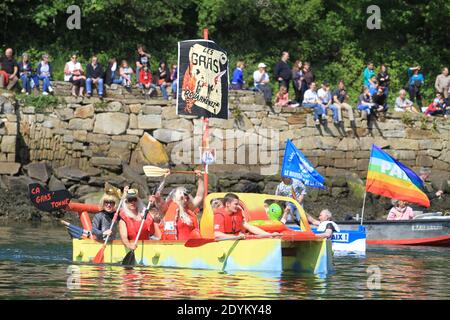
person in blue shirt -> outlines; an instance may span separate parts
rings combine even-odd
[[[410,100],[414,103],[415,98],[420,111],[421,110],[423,106],[422,102],[422,98],[420,89],[424,83],[424,77],[422,73],[419,71],[421,71],[421,67],[419,66],[415,66],[417,67],[412,67],[408,68],[408,76],[409,80],[408,83],[410,98]]]
[[[233,72],[231,84],[230,89],[235,90],[241,90],[243,89],[244,81],[243,74],[243,70],[245,66],[243,61],[238,61],[235,69]]]
[[[374,66],[372,62],[368,62],[367,66],[364,70],[363,72],[364,86],[369,87],[369,83],[371,78],[374,76],[376,76],[374,69]]]

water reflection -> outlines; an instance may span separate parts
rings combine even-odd
[[[366,257],[337,257],[334,261],[336,273],[323,277],[293,273],[257,273],[247,272],[223,273],[218,271],[138,267],[125,268],[120,265],[88,265],[74,264],[71,260],[71,244],[66,232],[57,226],[41,228],[8,225],[0,227],[0,299],[236,299],[450,299],[450,292],[448,285],[450,278],[448,263],[450,259],[450,250],[446,248],[414,247],[387,247],[369,246]],[[381,273],[380,290],[369,290],[368,281],[370,275],[367,271],[370,266],[377,266]]]

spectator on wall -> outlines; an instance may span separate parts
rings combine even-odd
[[[91,59],[91,63],[87,65],[87,70],[86,89],[88,97],[92,97],[92,85],[96,85],[97,87],[97,91],[100,98],[103,98],[103,92],[104,94],[103,87],[104,81],[103,76],[104,78],[104,72],[103,68],[101,64],[97,62],[98,58],[94,55]]]
[[[407,112],[418,113],[418,112],[414,107],[413,102],[406,98],[406,90],[402,89],[399,92],[399,97],[396,98],[395,102],[395,106],[394,110],[398,112]]]
[[[49,56],[48,54],[44,54],[42,55],[42,59],[40,62],[37,67],[36,74],[34,78],[35,87],[39,90],[39,85],[40,87],[39,81],[43,81],[43,88],[42,93],[43,95],[47,95],[52,92],[53,92],[53,88],[51,87],[52,69],[51,65],[49,62]]]
[[[171,86],[170,79],[170,71],[165,61],[161,60],[159,64],[158,71],[157,70],[158,82],[158,86],[160,87],[163,97],[163,99],[168,100],[169,96],[168,98],[167,87]]]
[[[423,104],[422,103],[421,87],[423,86],[424,82],[424,77],[422,73],[419,71],[421,71],[421,67],[419,66],[415,66],[417,67],[410,67],[407,71],[409,79],[408,82],[408,87],[409,91],[410,99],[413,103],[416,101],[420,111],[422,111]]]
[[[0,88],[4,88],[5,85],[7,90],[12,90],[15,86],[19,78],[18,73],[19,69],[16,60],[14,59],[13,52],[12,48],[7,48],[5,51],[5,56],[0,59],[0,61],[2,68],[3,73],[0,73]]]
[[[437,93],[435,99],[429,104],[424,113],[425,115],[429,116],[444,115],[445,119],[449,114],[450,116],[450,106],[449,106],[441,93]]]
[[[172,95],[175,100],[177,96],[178,77],[178,69],[176,64],[172,64],[170,73],[170,77],[172,84]]]
[[[64,81],[68,81],[68,82],[72,83],[72,96],[78,97],[77,92],[79,92],[79,96],[83,96],[83,93],[85,85],[86,78],[84,75],[84,71],[80,63],[77,59],[79,57],[75,54],[72,54],[70,61],[66,63],[64,71]]]
[[[303,76],[303,66],[302,61],[298,60],[296,60],[292,68],[292,76],[295,95],[295,100],[300,104],[303,100],[303,95],[302,88],[304,79]]]
[[[369,87],[369,79],[370,79],[374,76],[375,76],[374,66],[372,62],[368,62],[366,67],[363,72],[363,85]]]
[[[242,90],[244,85],[244,79],[243,70],[245,67],[245,65],[243,61],[238,61],[236,65],[236,67],[233,72],[230,88],[232,90]]]
[[[106,85],[117,84],[122,84],[123,80],[120,76],[119,68],[118,67],[116,58],[113,57],[108,60],[108,65],[105,74],[105,81],[104,81]]]
[[[150,60],[151,56],[150,54],[145,51],[147,51],[144,45],[138,43],[137,47],[137,51],[135,60],[136,64],[136,74],[138,85],[139,83],[139,73],[140,67],[141,69],[144,64],[147,64],[149,68],[151,68],[150,64]]]
[[[372,101],[372,97],[370,93],[370,91],[368,87],[364,86],[361,94],[359,95],[357,105],[357,109],[362,111],[363,117],[364,119],[364,117],[368,119],[371,113],[372,107],[374,104]]]
[[[30,61],[29,56],[27,53],[23,53],[22,56],[22,61],[20,61],[18,65],[19,69],[19,73],[21,81],[22,88],[21,92],[26,94],[27,95],[31,94],[32,85],[32,81],[34,87],[34,82],[32,72],[32,65]]]
[[[120,76],[122,79],[122,85],[130,92],[131,92],[132,80],[132,76],[134,72],[132,68],[128,66],[128,64],[126,60],[122,60],[120,70]]]
[[[342,122],[342,110],[346,110],[352,127],[356,126],[354,118],[353,109],[348,103],[348,96],[347,92],[345,88],[345,84],[343,80],[339,80],[338,87],[332,94],[333,98],[332,106],[331,104],[330,108],[333,112],[333,116],[335,124]]]
[[[140,71],[139,77],[139,81],[142,87],[142,94],[144,95],[145,99],[149,99],[152,95],[153,92],[156,91],[156,86],[153,82],[152,74],[147,64],[144,64]]]
[[[302,102],[303,107],[310,108],[314,109],[314,116],[315,124],[318,125],[320,124],[320,120],[323,114],[323,110],[321,102],[317,94],[317,90],[315,82],[311,82],[310,89],[305,92],[304,97],[303,104]]]
[[[266,65],[263,63],[259,63],[258,66],[258,70],[257,70],[253,73],[254,85],[255,90],[256,90],[263,93],[266,104],[270,105],[272,102],[272,90],[269,84],[269,76],[267,72],[266,71]]]
[[[323,81],[321,88],[319,89],[317,93],[323,110],[322,118],[325,119],[326,117],[327,112],[330,106],[332,101],[332,97],[329,85],[327,81]]]
[[[446,100],[449,96],[450,86],[450,78],[449,71],[447,67],[446,67],[442,69],[442,73],[436,77],[435,84],[435,89],[437,93],[441,93],[441,94]]]
[[[284,86],[286,87],[287,91],[289,91],[289,83],[292,77],[292,72],[290,67],[288,63],[289,57],[289,53],[287,52],[283,52],[281,58],[281,60],[275,65],[274,72],[274,76],[277,81],[278,81],[279,87]]]
[[[378,85],[382,87],[387,98],[389,90],[390,76],[388,73],[388,72],[387,68],[385,64],[383,64],[380,66],[380,70],[377,76],[377,79]]]

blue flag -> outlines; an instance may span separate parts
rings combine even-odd
[[[289,138],[286,142],[286,147],[282,164],[281,175],[285,176],[302,181],[306,186],[314,188],[325,189],[325,187],[323,184],[325,180],[314,168],[304,155],[298,150]]]

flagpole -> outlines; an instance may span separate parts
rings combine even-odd
[[[366,196],[367,192],[365,190],[363,203],[361,217],[361,223],[359,224],[363,225],[363,221],[365,208]]]

